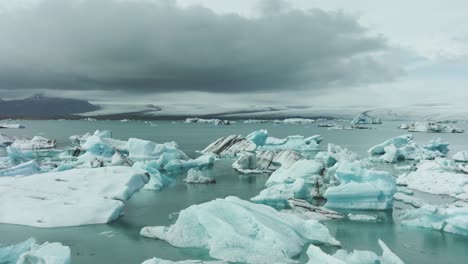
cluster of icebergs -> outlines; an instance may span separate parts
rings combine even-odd
[[[215,159],[214,155],[204,155],[192,160],[180,149],[174,141],[160,144],[132,137],[126,141],[113,139],[110,131],[97,131],[93,134],[71,136],[70,139],[75,146],[62,150],[50,149],[56,147],[56,141],[37,136],[29,140],[15,140],[6,148],[8,157],[3,159],[0,168],[0,206],[3,212],[0,216],[0,223],[18,224],[39,227],[72,226],[110,222],[118,218],[123,212],[124,202],[141,189],[161,189],[174,181],[170,175],[188,172],[186,183],[214,183],[213,178],[208,173]]]
[[[422,121],[418,121],[411,124],[407,124],[405,123],[400,125],[398,129],[407,130],[410,132],[416,132],[437,133],[464,133],[464,130],[455,127],[450,124],[449,124],[438,122]]]
[[[408,226],[415,226],[468,235],[468,204],[462,201],[468,200],[468,152],[464,151],[454,155],[452,160],[443,158],[448,152],[448,144],[438,138],[423,146],[415,143],[411,134],[395,137],[369,149],[370,157],[362,159],[349,149],[329,143],[325,152],[321,147],[322,137],[318,135],[308,137],[296,135],[283,138],[271,137],[267,130],[258,130],[246,136],[232,135],[219,138],[202,150],[200,158],[190,159],[174,142],[158,143],[136,138],[125,140],[113,139],[110,130],[69,137],[74,146],[63,150],[49,150],[42,152],[37,149],[48,149],[52,141],[37,136],[29,142],[16,140],[6,145],[8,156],[0,168],[0,222],[38,227],[65,227],[110,222],[122,216],[125,202],[141,189],[161,189],[175,181],[173,175],[188,173],[184,181],[190,183],[215,183],[211,168],[217,158],[233,158],[232,168],[242,173],[271,173],[262,192],[246,201],[233,196],[191,206],[181,211],[175,223],[169,226],[147,226],[140,230],[142,236],[163,240],[176,247],[205,249],[212,258],[225,262],[266,263],[289,263],[307,249],[309,263],[404,263],[382,241],[378,241],[383,252],[381,256],[369,251],[353,251],[339,250],[332,254],[324,253],[317,245],[340,245],[321,221],[340,219],[379,222],[378,218],[370,214],[342,213],[351,210],[391,210],[395,199],[415,206],[401,213],[401,224]],[[57,264],[70,263],[70,249],[57,243],[37,245],[32,239],[19,244],[0,248],[0,262],[26,264],[32,257],[57,257]],[[375,161],[394,163],[407,160],[419,161],[414,170],[395,178],[391,173],[374,169]],[[412,196],[412,191],[396,184],[421,191],[452,196],[460,201],[444,205],[432,205]],[[154,258],[143,263],[176,263]],[[326,199],[324,206],[313,206],[312,200]],[[177,263],[223,263],[216,261],[200,261],[194,260]]]
[[[196,123],[205,124],[224,125],[230,125],[234,122],[233,121],[217,119],[212,119],[194,118],[188,118],[184,120],[184,123]]]

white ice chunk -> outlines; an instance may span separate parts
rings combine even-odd
[[[170,161],[164,166],[164,170],[167,172],[171,172],[175,173],[177,172],[186,171],[192,168],[203,169],[207,168],[213,165],[215,158],[216,157],[212,154],[205,154],[195,159],[185,160],[176,159]]]
[[[0,126],[0,130],[1,128],[16,129],[25,128],[25,126],[21,124],[11,123],[1,123]]]
[[[456,153],[452,158],[456,161],[463,162],[468,162],[468,150],[464,150],[466,151],[461,151]]]
[[[59,243],[49,243],[47,242],[41,245],[33,245],[30,250],[22,254],[19,258],[16,264],[71,264],[71,252],[70,248]]]
[[[47,138],[39,136],[36,136],[31,139],[17,139],[10,145],[16,149],[25,150],[47,149],[48,149],[57,147],[56,146],[56,140],[47,139]]]
[[[139,161],[142,160],[158,160],[161,165],[161,170],[170,161],[175,159],[186,160],[188,159],[187,155],[179,149],[175,142],[169,142],[160,144],[145,140],[133,138],[128,139],[128,150],[130,159]]]
[[[209,172],[200,170],[194,169],[193,168],[188,171],[187,176],[183,181],[187,183],[201,184],[205,184],[216,183],[216,181],[212,176],[208,175],[208,173]]]
[[[265,263],[288,263],[292,262],[291,258],[300,254],[306,244],[311,243],[325,243],[335,245],[340,244],[330,234],[325,226],[314,220],[303,220],[293,215],[281,213],[270,207],[248,202],[235,197],[228,197],[224,199],[218,199],[198,205],[193,205],[186,209],[181,211],[175,224],[168,227],[161,226],[151,227],[144,227],[139,234],[145,236],[163,240],[177,247],[187,247],[208,249],[211,257],[230,262]]]
[[[415,122],[409,126],[408,131],[412,132],[416,132],[437,133],[462,133],[465,131],[461,129],[459,129],[449,124],[447,124],[435,122],[423,121],[425,122]]]
[[[0,176],[27,176],[39,173],[40,169],[40,168],[39,164],[34,160],[32,160],[15,166],[0,170]]]
[[[468,203],[454,203],[456,204],[438,206],[434,205],[425,205],[420,208],[407,210],[400,216],[402,225],[419,227],[432,229],[463,235],[468,235]]]
[[[74,169],[61,172],[52,172],[24,177],[0,177],[0,207],[3,211],[0,215],[0,223],[5,223],[25,225],[37,227],[60,227],[104,223],[117,219],[123,212],[124,201],[128,199],[148,182],[149,176],[142,170],[126,167],[105,167],[94,169]]]
[[[392,208],[393,196],[396,191],[395,179],[390,173],[383,171],[376,171],[363,168],[361,162],[358,161],[350,163],[345,163],[339,166],[334,176],[340,180],[340,185],[331,187],[326,190],[324,196],[327,200],[326,207],[333,208],[358,209],[381,210]]]
[[[423,206],[428,203],[423,200],[419,198],[399,192],[394,195],[394,200],[403,202],[404,203],[409,204],[413,206],[418,208]]]
[[[451,196],[462,199],[468,199],[468,174],[458,170],[458,167],[451,161],[444,159],[437,159],[433,161],[423,161],[417,165],[417,170],[413,172],[399,176],[397,180],[397,184],[406,185],[410,188],[425,192],[436,194],[442,194]]]

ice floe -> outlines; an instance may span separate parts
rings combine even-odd
[[[142,170],[126,167],[105,167],[93,169],[74,169],[61,172],[52,172],[22,177],[0,177],[0,206],[2,210],[0,217],[0,223],[6,223],[42,227],[55,227],[74,226],[109,222],[118,218],[123,212],[124,202],[145,185],[149,180],[149,175]]]
[[[25,126],[21,124],[11,123],[0,123],[0,129],[16,129],[25,128]]]
[[[71,264],[71,252],[70,248],[59,243],[52,243],[46,242],[42,244],[36,244],[36,241],[32,238],[20,243],[4,247],[0,247],[0,263],[4,263],[6,264],[10,263],[23,264]]]
[[[454,154],[452,158],[456,161],[463,162],[468,162],[468,150],[464,150],[466,151],[462,151],[455,153],[457,154]]]
[[[442,195],[441,194],[455,197],[461,199],[468,199],[468,174],[461,170],[459,166],[450,160],[440,158],[432,161],[423,161],[417,165],[417,170],[406,174],[400,175],[397,180],[398,184],[407,186],[410,188],[425,192]]]
[[[291,198],[292,199],[288,199],[288,203],[291,208],[295,212],[299,215],[304,217],[307,219],[312,219],[320,221],[327,220],[340,219],[344,218],[344,215],[332,210],[323,207],[311,205],[311,204],[304,200]]]
[[[310,124],[315,122],[315,120],[314,119],[302,118],[286,118],[288,119],[280,120],[274,120],[273,122],[276,124]]]
[[[389,173],[385,171],[377,171],[364,168],[361,161],[344,163],[339,166],[336,171],[335,176],[341,183],[337,186],[330,186],[325,192],[324,196],[327,200],[326,207],[333,208],[356,209],[383,210],[392,208],[393,196],[396,190],[395,178]]]
[[[205,203],[191,206],[181,211],[175,224],[168,227],[163,226],[145,227],[139,232],[143,236],[164,240],[176,247],[187,247],[208,249],[211,257],[230,262],[265,263],[288,263],[293,262],[291,258],[299,255],[302,251],[304,246],[310,243],[324,243],[334,245],[340,244],[333,238],[325,226],[314,220],[305,220],[290,214],[281,213],[270,207],[248,202],[235,197],[228,197],[224,199],[218,199]]]
[[[309,258],[309,262],[306,264],[314,264],[318,263],[323,264],[373,264],[377,263],[384,264],[405,264],[395,253],[391,251],[388,247],[383,241],[379,239],[378,243],[382,250],[383,251],[382,256],[379,256],[373,252],[369,251],[355,250],[351,252],[342,249],[337,251],[334,255],[330,255],[322,251],[318,246],[310,245],[307,251],[307,254]]]
[[[372,215],[356,214],[351,214],[351,213],[347,215],[348,219],[352,221],[369,222],[375,222],[379,220],[378,217]]]
[[[409,134],[392,138],[380,144],[374,146],[368,150],[369,154],[374,156],[378,160],[393,163],[405,160],[414,160],[418,161],[421,160],[434,159],[438,157],[444,157],[448,151],[448,143],[444,142],[440,139],[432,140],[428,145],[422,146],[413,141],[413,135]]]
[[[36,136],[31,139],[17,139],[10,145],[16,149],[25,150],[47,149],[48,149],[57,147],[56,146],[56,140],[47,139],[47,138],[39,136]]]
[[[463,235],[468,235],[468,204],[463,202],[458,202],[448,205],[425,205],[417,209],[411,209],[404,211],[400,217],[402,225],[410,226],[433,229],[441,231]]]
[[[194,118],[188,118],[186,119],[185,119],[184,123],[197,123],[206,124],[223,125],[230,125],[232,122],[228,120],[212,119]]]
[[[210,175],[209,175],[208,171],[205,171],[191,168],[187,173],[187,176],[183,181],[187,183],[198,184],[207,184],[216,183],[216,180]]]
[[[413,123],[408,127],[408,131],[412,132],[416,132],[437,133],[462,133],[465,131],[461,129],[459,129],[449,124],[442,123],[438,122],[433,122],[425,121],[421,122],[419,121]]]
[[[164,166],[164,170],[167,172],[173,172],[171,173],[185,171],[189,170],[193,168],[201,169],[205,169],[213,165],[213,164],[215,160],[215,156],[212,154],[206,154],[194,159],[185,160],[175,159],[171,160]]]
[[[382,124],[382,120],[379,118],[375,118],[367,115],[363,113],[361,113],[350,122],[353,124]]]

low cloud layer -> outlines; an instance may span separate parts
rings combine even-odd
[[[173,1],[71,0],[43,0],[37,5],[0,14],[0,91],[14,90],[19,91],[52,90],[69,91],[115,91],[138,94],[191,91],[219,93],[272,92],[281,90],[296,91],[313,90],[322,91],[332,88],[345,88],[354,85],[390,81],[398,74],[398,69],[382,61],[382,57],[388,50],[385,40],[380,37],[370,36],[365,28],[361,27],[355,18],[339,12],[326,12],[318,10],[301,11],[290,8],[280,11],[281,6],[277,0],[270,5],[263,4],[266,14],[255,18],[248,18],[235,15],[221,15],[203,7],[181,8]]]

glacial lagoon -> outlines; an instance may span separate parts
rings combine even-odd
[[[193,204],[197,204],[232,195],[248,200],[263,190],[268,174],[243,175],[233,170],[231,166],[233,160],[217,160],[213,168],[213,173],[217,184],[203,185],[191,185],[183,182],[184,175],[178,175],[174,184],[159,191],[141,190],[126,202],[124,216],[113,222],[105,224],[63,228],[34,228],[25,226],[0,224],[0,244],[17,243],[33,236],[40,242],[59,242],[70,247],[72,251],[72,263],[140,263],[147,259],[154,257],[172,260],[198,259],[207,260],[211,259],[207,250],[176,248],[163,241],[141,237],[139,233],[143,226],[168,225],[174,222],[179,211]],[[326,148],[327,143],[333,143],[350,149],[367,158],[367,150],[372,146],[388,139],[408,132],[397,129],[401,122],[386,122],[381,125],[373,125],[371,130],[330,130],[318,127],[314,124],[246,124],[238,122],[228,126],[216,126],[209,124],[185,124],[180,122],[162,121],[145,122],[141,121],[122,122],[118,121],[22,121],[26,128],[22,129],[5,129],[0,132],[7,135],[22,137],[43,136],[57,140],[59,149],[70,145],[69,136],[98,130],[111,130],[113,138],[126,140],[130,137],[145,139],[160,143],[176,140],[180,149],[193,158],[198,156],[197,150],[201,150],[219,137],[234,134],[246,135],[256,130],[267,129],[270,135],[280,138],[290,135],[299,135],[310,136],[318,134],[324,137],[321,147]],[[442,232],[399,225],[398,216],[402,209],[409,208],[406,204],[395,201],[393,210],[384,212],[372,211],[351,211],[357,213],[376,215],[382,220],[378,222],[358,222],[345,219],[324,222],[334,237],[342,243],[342,248],[349,250],[357,249],[373,251],[380,255],[381,250],[376,242],[381,239],[406,263],[467,263],[468,237]],[[447,134],[413,133],[416,142],[426,143],[438,136],[450,143],[449,157],[459,151],[468,149],[468,138],[466,134]],[[444,203],[454,199],[447,197],[415,192],[415,196],[424,198],[434,203]],[[393,172],[393,165],[379,164],[379,168]],[[328,253],[333,253],[338,248],[324,245],[323,250]],[[301,263],[307,262],[305,251],[297,260]],[[468,123],[458,123],[457,127],[468,130]],[[343,213],[352,212],[340,210]]]

